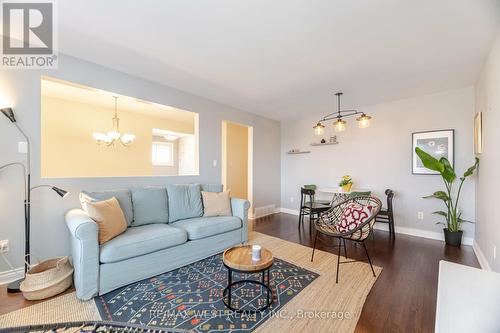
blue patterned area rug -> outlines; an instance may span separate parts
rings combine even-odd
[[[196,332],[251,332],[268,319],[318,277],[318,274],[276,258],[271,270],[270,285],[273,292],[273,302],[271,307],[264,311],[255,313],[249,312],[237,313],[227,309],[222,300],[222,293],[227,284],[227,270],[222,263],[222,253],[192,264],[130,285],[96,298],[95,302],[103,320],[188,330]],[[266,291],[260,286],[246,283],[232,287],[232,306],[246,304],[242,309],[247,310],[255,309],[266,302]],[[257,280],[261,279],[261,274],[239,274],[233,271],[233,281],[248,278]]]

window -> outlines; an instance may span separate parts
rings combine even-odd
[[[152,149],[152,166],[173,166],[174,164],[173,148],[173,144],[168,142],[153,142]]]

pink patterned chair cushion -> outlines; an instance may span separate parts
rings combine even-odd
[[[365,206],[355,203],[349,203],[345,208],[342,214],[340,219],[340,223],[337,224],[336,228],[338,232],[343,233],[348,232],[354,229],[371,217],[372,213],[372,205]]]

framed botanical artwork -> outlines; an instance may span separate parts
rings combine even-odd
[[[439,173],[431,170],[424,167],[421,161],[415,152],[415,148],[418,147],[437,159],[444,157],[448,159],[453,167],[454,163],[454,132],[453,128],[448,130],[441,130],[412,133],[412,174],[421,174],[426,175]]]
[[[482,112],[477,112],[474,118],[474,153],[477,155],[482,154]]]

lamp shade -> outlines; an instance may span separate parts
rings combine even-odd
[[[16,119],[13,111],[12,108],[4,108],[0,110],[11,122],[15,123],[16,121]]]
[[[69,192],[65,190],[61,189],[57,187],[53,186],[52,189],[54,191],[61,197],[63,198],[69,194]]]
[[[340,118],[338,118],[333,124],[334,128],[336,132],[341,132],[345,130],[346,126],[346,121]]]
[[[324,134],[324,130],[325,126],[320,122],[318,122],[314,127],[313,125],[314,133],[314,134],[319,136]]]
[[[366,128],[370,126],[370,121],[371,117],[363,113],[361,116],[356,119],[358,123],[358,127],[361,128]]]

